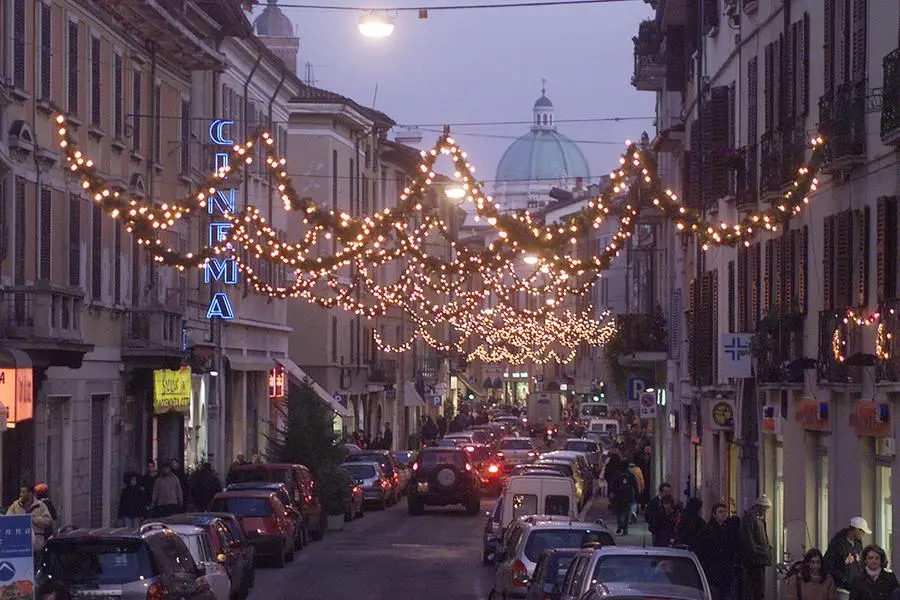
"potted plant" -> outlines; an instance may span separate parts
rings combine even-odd
[[[322,466],[319,470],[317,478],[318,494],[323,507],[327,514],[327,524],[329,530],[342,530],[344,526],[344,517],[346,513],[350,493],[353,483],[352,479],[348,473],[338,465],[333,463],[329,463]]]

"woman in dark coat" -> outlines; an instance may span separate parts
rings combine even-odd
[[[738,600],[732,597],[736,577],[735,566],[739,552],[738,540],[727,527],[728,511],[726,505],[722,503],[716,503],[713,507],[710,521],[703,528],[697,536],[694,548],[709,582],[712,594],[712,600]]]
[[[119,501],[118,508],[117,517],[122,520],[125,527],[135,527],[139,524],[141,520],[147,516],[147,492],[139,485],[140,475],[135,472],[127,472],[123,478],[125,486],[122,490]]]
[[[694,550],[698,535],[706,525],[706,523],[700,514],[702,509],[702,501],[698,498],[690,498],[678,519],[675,540],[675,545],[682,545]]]
[[[893,592],[900,586],[894,573],[886,570],[887,566],[887,559],[885,551],[877,545],[869,545],[863,549],[861,556],[864,568],[862,573],[851,582],[850,600],[891,600]]]

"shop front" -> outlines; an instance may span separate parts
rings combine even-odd
[[[708,422],[711,435],[711,444],[708,450],[715,466],[714,472],[718,478],[718,483],[714,498],[704,499],[710,502],[706,504],[710,506],[712,502],[723,501],[732,514],[736,514],[737,510],[738,471],[737,448],[734,443],[735,411],[735,405],[733,399],[719,398],[714,398],[709,401],[709,415]]]
[[[175,459],[184,464],[186,453],[186,426],[185,417],[190,415],[192,406],[193,385],[190,367],[182,367],[176,370],[168,369],[158,369],[153,371],[153,416],[151,424],[152,438],[152,456],[157,457],[159,461],[164,462]]]
[[[804,451],[804,468],[807,484],[811,481],[813,488],[805,503],[806,513],[815,515],[814,519],[807,519],[807,526],[814,530],[809,532],[809,536],[819,548],[826,548],[830,539],[829,516],[829,455],[828,451],[831,441],[832,424],[830,402],[811,399],[800,399],[794,418],[803,430]]]
[[[18,494],[18,483],[25,478],[18,470],[25,458],[29,464],[33,464],[33,441],[34,405],[34,392],[32,360],[24,352],[14,349],[0,348],[0,461],[2,461],[3,476],[0,480],[0,498],[5,506]],[[22,443],[23,439],[32,441],[31,448]],[[22,433],[27,435],[16,435]]]
[[[894,431],[892,403],[887,401],[858,401],[853,404],[849,425],[861,440],[864,454],[862,464],[863,474],[861,494],[863,499],[871,498],[871,513],[874,518],[872,542],[884,548],[888,557],[892,557],[892,468],[894,457]]]
[[[775,562],[781,561],[785,548],[785,519],[784,514],[785,502],[784,457],[783,439],[787,406],[787,390],[777,390],[768,394],[768,400],[762,408],[762,417],[760,423],[760,433],[762,437],[762,463],[763,475],[761,493],[765,493],[772,503],[769,519],[770,542],[773,548]]]
[[[209,436],[208,428],[209,424],[208,411],[211,389],[211,379],[208,373],[199,374],[191,372],[191,396],[190,409],[187,415],[187,421],[185,425],[185,455],[184,464],[186,469],[195,469],[208,460],[209,450],[208,444]]]

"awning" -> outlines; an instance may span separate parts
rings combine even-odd
[[[297,382],[309,385],[320,399],[330,408],[342,417],[346,417],[350,415],[349,410],[343,406],[340,402],[305,373],[298,365],[288,358],[279,358],[275,361],[282,366],[287,374]]]
[[[239,355],[230,355],[226,354],[225,358],[227,359],[230,369],[236,371],[260,371],[267,372],[274,367],[275,360],[270,357],[251,356]]]
[[[415,384],[411,381],[406,381],[404,384],[404,406],[411,407],[420,406],[425,404],[423,399],[415,388]]]
[[[462,382],[464,386],[476,395],[476,396],[485,397],[485,393],[480,389],[475,386],[471,381],[461,374],[456,374],[457,378]]]

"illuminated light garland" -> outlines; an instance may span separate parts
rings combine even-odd
[[[843,338],[843,334],[840,328],[836,328],[833,332],[831,341],[832,349],[832,353],[835,361],[842,364],[846,359],[846,357],[843,353],[843,349],[845,342]]]
[[[875,348],[875,352],[876,356],[879,360],[886,361],[891,358],[891,349],[893,336],[892,333],[888,332],[884,322],[880,322],[877,327],[876,331]]]

